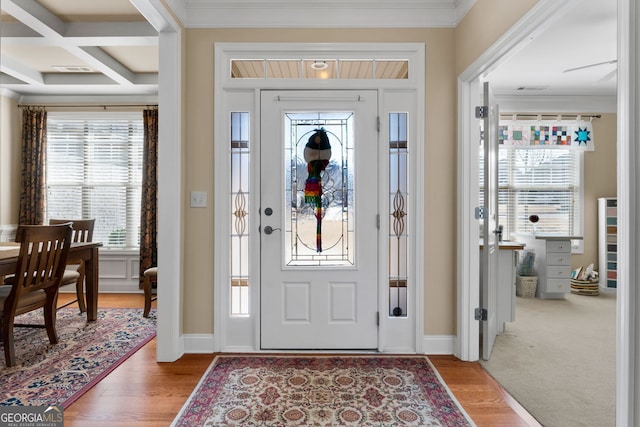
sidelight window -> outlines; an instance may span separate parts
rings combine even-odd
[[[232,209],[230,217],[231,225],[231,236],[230,247],[231,251],[230,282],[231,315],[240,316],[249,315],[249,226],[248,206],[249,194],[250,139],[249,134],[249,112],[232,112],[230,126],[230,143],[229,147],[231,171],[230,205]]]
[[[408,154],[407,125],[408,113],[389,113],[389,232],[389,315],[393,317],[407,317],[407,293],[408,271],[407,265],[408,243],[408,234],[406,224],[408,192],[407,186],[408,176],[407,166]]]

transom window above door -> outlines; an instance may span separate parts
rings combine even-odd
[[[231,64],[231,79],[373,79],[377,80],[381,79],[404,80],[409,78],[409,60],[331,59],[232,59]]]

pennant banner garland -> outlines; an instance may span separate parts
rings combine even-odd
[[[514,121],[500,121],[498,136],[500,145],[506,148],[569,148],[593,151],[594,147],[592,124],[590,121],[576,120],[535,120],[531,121],[518,120]]]

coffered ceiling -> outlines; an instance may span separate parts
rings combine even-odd
[[[81,0],[1,0],[0,4],[2,12],[0,48],[0,81],[1,87],[23,95],[34,94],[64,95],[69,94],[157,94],[158,54],[158,33],[128,0],[91,1]]]

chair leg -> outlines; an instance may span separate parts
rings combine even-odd
[[[4,318],[2,322],[1,329],[3,343],[5,356],[5,362],[7,367],[15,366],[16,362],[15,353],[13,331],[13,323],[8,318]]]
[[[150,312],[151,307],[152,293],[152,285],[150,276],[145,276],[143,282],[143,286],[145,301],[143,317],[148,317]]]
[[[57,298],[57,293],[52,296],[47,294],[47,301],[44,307],[44,317],[45,325],[49,340],[51,344],[58,344],[58,338],[55,323],[56,325],[56,316],[57,312],[56,308]]]
[[[85,273],[84,262],[79,266],[78,271],[80,275],[76,283],[76,292],[78,305],[81,313],[83,313],[87,310],[85,301],[84,292]]]

